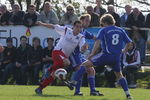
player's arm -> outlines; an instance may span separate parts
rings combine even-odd
[[[87,45],[84,37],[83,36],[79,42],[80,52],[82,52],[82,53],[86,51],[88,49],[88,45]]]
[[[49,24],[41,22],[42,21],[37,21],[36,24],[42,26],[53,29],[56,27],[52,24]]]
[[[53,29],[61,35],[64,35],[67,29],[67,27],[63,26],[50,24],[44,23],[40,21],[37,21],[36,24],[39,25],[52,29]]]
[[[84,35],[85,33],[85,38],[88,39],[96,40],[96,36],[95,36],[91,33],[87,31],[85,31]]]
[[[126,44],[123,50],[122,49],[122,53],[126,53],[132,44],[132,40],[129,38],[124,29],[123,31],[122,29],[123,33],[123,40]]]
[[[90,59],[92,57],[99,52],[100,48],[100,40],[97,39],[94,44],[94,46],[91,53],[88,58]]]
[[[127,43],[122,51],[122,53],[126,53],[132,44],[132,42],[128,42],[130,43]]]

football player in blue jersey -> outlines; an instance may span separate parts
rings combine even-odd
[[[132,98],[129,91],[126,79],[125,78],[122,74],[121,69],[120,62],[120,58],[121,54],[127,52],[130,46],[132,41],[127,35],[124,30],[120,28],[115,26],[115,21],[112,15],[108,14],[106,14],[101,17],[100,22],[104,27],[99,32],[92,51],[87,60],[80,65],[83,66],[89,67],[96,66],[102,66],[107,65],[112,66],[113,69],[118,80],[118,82],[122,87],[126,95],[127,99],[132,99]],[[124,48],[123,49],[124,43],[126,44]],[[99,53],[100,48],[101,48],[101,52]]]
[[[80,88],[82,84],[82,78],[85,72],[87,72],[87,76],[90,88],[90,95],[102,96],[104,94],[99,93],[99,91],[96,91],[95,86],[95,69],[93,67],[87,68],[83,66],[79,68],[78,67],[80,64],[86,60],[85,57],[83,57],[79,50],[79,48],[76,48],[74,52],[70,57],[70,61],[71,61],[73,67],[78,68],[78,69],[74,74],[73,80],[72,81],[74,82],[72,82],[75,86],[76,90],[75,88],[75,92],[74,95],[78,95],[82,96],[83,94],[84,93],[80,92]],[[88,39],[96,40],[96,37],[85,29],[86,28],[88,27],[90,23],[91,17],[89,14],[83,14],[85,15],[81,15],[80,20],[82,24],[83,30],[82,29],[81,34],[83,34],[87,40]]]

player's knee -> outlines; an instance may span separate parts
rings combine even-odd
[[[124,77],[122,73],[123,72],[115,72],[115,74],[118,80]]]
[[[82,66],[88,67],[92,67],[93,65],[91,61],[88,60],[84,62],[83,61]]]
[[[65,59],[64,58],[63,63],[65,67],[70,65],[70,63],[69,59]]]
[[[87,73],[87,74],[91,75],[95,75],[95,71],[94,67],[89,67],[89,69],[88,67],[86,71]]]

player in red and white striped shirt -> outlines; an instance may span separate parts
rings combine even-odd
[[[59,41],[54,49],[52,53],[52,58],[54,63],[51,68],[47,70],[51,73],[51,74],[46,77],[40,84],[40,86],[34,91],[38,94],[42,94],[42,89],[49,85],[49,84],[53,82],[54,78],[54,73],[58,68],[62,68],[66,66],[70,65],[70,60],[69,62],[68,58],[73,51],[74,51],[77,46],[81,47],[80,48],[80,51],[83,52],[88,48],[85,47],[87,47],[86,45],[84,36],[81,34],[80,33],[80,32],[82,28],[81,22],[80,21],[76,21],[74,24],[73,29],[68,28],[64,26],[57,25],[47,24],[40,22],[36,23],[39,25],[41,25],[46,27],[51,28],[57,31],[61,36]]]

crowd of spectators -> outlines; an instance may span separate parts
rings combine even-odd
[[[52,64],[51,53],[53,49],[54,38],[50,37],[47,38],[48,47],[47,47],[43,49],[40,45],[40,40],[38,37],[34,37],[31,45],[27,43],[27,37],[25,36],[21,36],[20,39],[20,46],[18,47],[13,46],[13,43],[12,38],[7,38],[6,43],[7,45],[3,54],[0,54],[0,83],[2,84],[6,84],[10,75],[14,75],[13,76],[16,81],[16,84],[27,84],[28,80],[31,80],[32,84],[38,84],[39,82],[39,73],[40,71],[43,67],[44,65],[44,69],[43,73],[46,73],[45,70],[47,68]],[[132,40],[136,43],[134,44],[137,50],[139,50],[140,64],[144,64],[145,61],[146,43],[148,37],[147,32],[146,30],[141,30],[139,29],[145,27],[150,28],[150,13],[149,13],[146,18],[140,10],[140,9],[136,8],[132,8],[132,6],[128,5],[125,6],[125,13],[121,16],[116,12],[113,5],[108,5],[107,9],[103,8],[101,1],[102,0],[96,0],[96,4],[97,4],[95,7],[89,6],[86,7],[86,9],[85,13],[89,14],[91,17],[91,21],[89,27],[98,27],[102,24],[98,22],[100,18],[103,14],[107,13],[111,14],[114,18],[116,22],[116,26],[123,27],[128,27],[132,29],[126,33],[132,38]],[[45,2],[43,9],[41,12],[37,12],[35,7],[34,5],[30,5],[26,12],[22,11],[21,10],[19,5],[18,4],[14,4],[11,11],[8,11],[6,6],[4,5],[0,5],[0,24],[1,26],[8,25],[24,25],[28,27],[31,27],[35,25],[37,21],[41,21],[45,23],[54,24],[67,25],[71,26],[77,20],[79,20],[79,16],[75,13],[75,9],[73,5],[69,5],[66,7],[66,11],[63,16],[59,19],[56,13],[49,2]],[[132,59],[133,58],[129,58],[131,53],[129,50],[129,53],[125,56],[124,57],[128,58],[124,60],[123,67],[124,65],[127,71],[129,67],[133,67],[127,65],[128,59]]]

